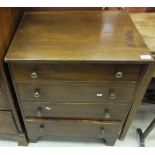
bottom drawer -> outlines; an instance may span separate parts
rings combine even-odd
[[[18,133],[14,120],[11,112],[7,111],[0,111],[0,133],[5,134],[18,134]]]
[[[99,138],[116,137],[114,138],[118,137],[119,133],[121,129],[121,125],[120,121],[106,121],[80,120],[69,120],[51,119],[27,119],[26,122],[26,126],[28,134],[29,139],[36,139],[42,136],[46,135],[50,135],[69,136],[82,136]]]

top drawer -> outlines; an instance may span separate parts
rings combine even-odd
[[[141,68],[142,66],[141,65],[131,64],[109,64],[81,63],[32,63],[14,63],[10,64],[14,77],[17,82],[27,81],[40,82],[47,81],[45,82],[56,81],[115,81],[113,80],[120,81],[131,81],[136,82],[140,73]]]

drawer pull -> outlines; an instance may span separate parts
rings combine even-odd
[[[110,93],[109,98],[113,100],[116,99],[116,94],[112,91],[110,91]]]
[[[42,107],[38,107],[37,114],[38,117],[42,116]]]
[[[115,77],[118,79],[123,77],[123,73],[119,71],[119,73],[118,71],[115,75]]]
[[[105,110],[104,117],[107,119],[111,117],[110,112],[109,114],[109,110]]]
[[[38,76],[36,72],[32,72],[31,74],[31,78],[36,79]]]
[[[101,127],[101,136],[102,138],[105,134],[105,132],[104,127]]]
[[[40,132],[44,132],[44,128],[45,128],[44,124],[41,124],[40,127]]]
[[[36,89],[34,93],[34,97],[37,98],[41,97],[40,96],[39,91],[39,89]]]

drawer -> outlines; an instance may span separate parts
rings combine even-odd
[[[0,86],[0,110],[9,110],[9,106],[8,105],[4,92],[2,89],[1,84]]]
[[[97,138],[114,137],[118,137],[119,133],[121,129],[121,123],[118,121],[98,121],[80,120],[63,120],[57,119],[53,120],[49,119],[27,119],[26,121],[26,125],[28,136],[30,139],[46,135],[50,135],[69,136],[78,136],[93,137]]]
[[[13,134],[17,135],[18,133],[14,120],[11,112],[7,111],[0,111],[0,134]]]
[[[105,64],[97,63],[99,64],[91,63],[61,63],[57,64],[47,63],[13,63],[12,62],[11,67],[15,80],[16,81],[20,82],[21,81],[26,81],[30,82],[31,81],[36,82],[47,81],[45,82],[56,81],[131,81],[136,82],[139,76],[140,71],[141,69],[141,65],[137,64]]]
[[[136,85],[132,84],[116,83],[95,83],[89,82],[91,83],[81,82],[76,82],[78,83],[72,82],[64,82],[60,83],[51,83],[50,84],[46,83],[42,84],[26,83],[21,83],[17,84],[19,92],[20,97],[22,101],[72,101],[93,102],[130,102],[133,93],[135,89]]]
[[[52,103],[40,102],[23,102],[22,105],[24,112],[25,116],[28,117],[32,117],[55,118],[70,118],[89,119],[94,119],[113,120],[124,120],[126,117],[128,113],[130,106],[127,104],[113,104],[93,103],[62,103],[56,102],[58,103],[50,102]]]
[[[152,77],[155,78],[155,69],[154,69]]]

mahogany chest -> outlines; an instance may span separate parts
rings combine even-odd
[[[39,137],[47,135],[82,136],[100,138],[104,140],[107,145],[113,145],[118,138],[123,139],[125,136],[148,85],[152,71],[153,58],[151,56],[149,51],[134,25],[128,14],[122,11],[73,11],[57,12],[25,12],[6,56],[5,60],[8,65],[18,100],[23,119],[30,142],[35,142]]]

